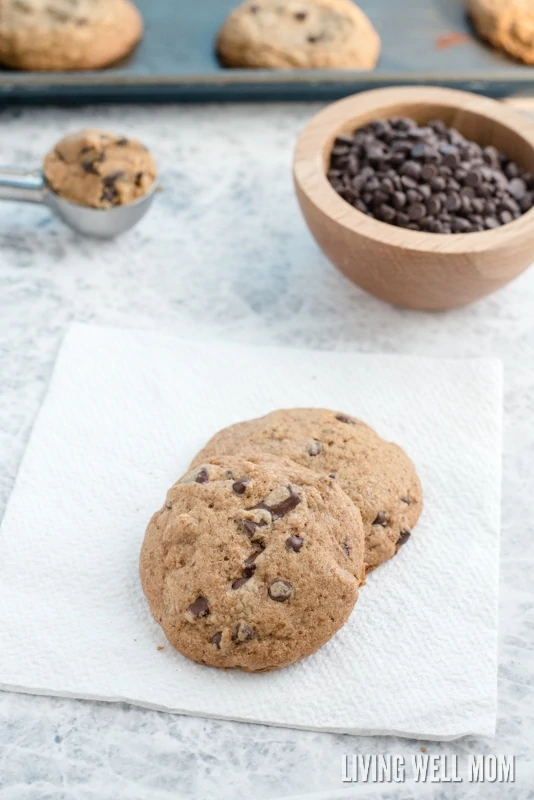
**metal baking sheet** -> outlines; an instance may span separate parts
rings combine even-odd
[[[534,69],[510,59],[478,41],[467,20],[463,0],[359,0],[359,4],[373,21],[382,39],[382,54],[378,67],[373,71],[306,70],[276,71],[227,69],[220,66],[214,53],[214,39],[227,14],[237,3],[232,0],[137,0],[147,26],[143,42],[129,58],[120,64],[102,71],[78,73],[28,73],[0,69],[0,103],[28,103],[117,101],[140,102],[229,100],[300,100],[331,99],[362,90],[386,85],[423,84],[461,88],[498,97],[534,91]]]

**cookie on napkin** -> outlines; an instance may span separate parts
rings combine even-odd
[[[140,576],[152,613],[173,645],[192,660],[219,668],[238,667],[247,671],[266,671],[285,666],[317,651],[347,620],[357,599],[363,571],[363,528],[359,511],[332,478],[320,476],[288,460],[266,456],[236,457],[226,456],[198,466],[181,478],[169,491],[164,506],[151,518],[140,556]]]

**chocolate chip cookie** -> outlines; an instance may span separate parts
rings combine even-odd
[[[469,0],[468,11],[479,35],[495,47],[528,64],[534,64],[534,6],[531,0],[473,0]]]
[[[247,671],[267,671],[290,664],[318,650],[346,622],[357,599],[363,568],[363,529],[359,511],[332,478],[320,476],[288,460],[267,456],[227,456],[204,462],[185,475],[169,490],[164,506],[151,518],[140,556],[140,576],[152,613],[174,647],[194,661],[221,668],[239,667]]]
[[[223,65],[234,67],[273,68],[343,68],[372,69],[376,66],[380,49],[380,39],[366,15],[350,0],[249,0],[232,12],[218,35],[217,50]]]
[[[143,30],[142,18],[135,6],[128,0],[0,0],[0,62],[15,69],[41,71],[89,70],[101,68],[118,60],[131,51],[141,38]]]
[[[365,561],[369,572],[394,555],[409,538],[422,510],[422,489],[414,465],[400,447],[383,439],[365,423],[345,413],[321,409],[291,409],[275,411],[261,418],[239,423],[224,429],[215,435],[193,461],[194,466],[220,454],[247,452],[268,453],[287,458],[316,472],[334,476],[341,487],[360,509],[365,529]]]
[[[156,177],[156,166],[150,152],[139,141],[122,136],[95,130],[84,130],[65,136],[44,159],[44,173],[49,186],[59,195],[70,202],[90,207],[104,209],[133,202],[150,191]]]

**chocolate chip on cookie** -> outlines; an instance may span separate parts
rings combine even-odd
[[[243,479],[245,480],[240,480],[233,483],[232,487],[233,491],[237,494],[243,494],[245,493],[248,481],[247,479]]]
[[[282,579],[278,579],[271,584],[268,590],[269,597],[276,602],[285,602],[289,600],[293,593],[293,588],[290,583]]]
[[[304,539],[296,535],[291,535],[286,541],[286,549],[291,550],[296,553],[299,553],[304,543]]]
[[[253,537],[255,533],[258,526],[256,523],[249,519],[245,519],[242,524],[246,532],[249,537]]]
[[[286,487],[280,487],[272,492],[263,502],[254,507],[257,509],[262,509],[270,513],[274,519],[281,518],[295,509],[301,501],[298,495],[290,485]]]
[[[252,627],[245,623],[239,623],[235,628],[232,637],[232,639],[235,643],[240,644],[252,640],[257,636],[256,631]]]
[[[383,511],[379,511],[376,516],[372,524],[375,525],[380,525],[384,527],[386,527],[388,523],[387,517],[385,512]]]
[[[322,452],[323,448],[321,442],[316,440],[312,440],[307,444],[306,449],[308,455],[313,456],[317,456]]]
[[[343,414],[337,414],[335,418],[340,422],[347,424],[355,425],[356,421],[352,418],[347,415]]]
[[[257,550],[245,560],[244,564],[246,569],[247,568],[251,569],[254,568],[255,570],[255,562],[258,557],[264,551],[261,549]]]
[[[247,575],[249,576],[243,576],[236,580],[232,583],[232,588],[233,590],[237,590],[241,588],[248,581],[251,576],[252,575]]]
[[[403,545],[407,542],[411,535],[411,531],[407,529],[404,529],[401,533],[400,537],[397,541],[397,547],[401,547]]]
[[[205,597],[200,596],[189,606],[188,611],[195,617],[203,617],[209,614],[209,607],[208,602]]]

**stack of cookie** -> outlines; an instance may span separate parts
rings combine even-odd
[[[164,507],[151,518],[142,548],[140,563],[141,582],[152,611],[172,645],[194,661],[222,668],[237,667],[249,671],[265,671],[284,666],[313,653],[332,637],[349,618],[366,574],[394,555],[410,536],[422,510],[422,489],[412,462],[399,446],[385,441],[365,423],[344,413],[319,409],[278,410],[267,416],[233,425],[217,433],[194,459],[190,471],[169,490]]]

